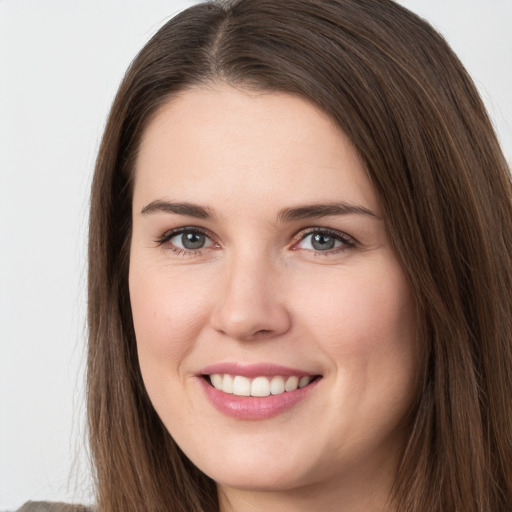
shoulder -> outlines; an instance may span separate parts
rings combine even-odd
[[[51,502],[45,502],[37,501],[39,502],[29,501],[19,508],[17,512],[95,512],[93,508],[86,507],[81,505],[72,505],[63,503]]]

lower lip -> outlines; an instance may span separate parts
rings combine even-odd
[[[321,379],[319,378],[306,386],[290,392],[286,392],[276,395],[270,395],[266,397],[236,396],[238,395],[228,394],[218,390],[208,383],[203,377],[199,377],[200,383],[206,395],[209,400],[217,410],[225,415],[238,419],[247,420],[258,420],[267,419],[281,414],[298,404],[307,397],[311,391],[315,388]]]

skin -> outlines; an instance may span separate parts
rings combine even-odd
[[[191,460],[218,483],[221,510],[295,512],[314,510],[356,512],[393,510],[389,497],[398,458],[407,432],[405,419],[415,396],[417,364],[414,303],[410,287],[389,241],[381,209],[362,162],[349,140],[322,112],[306,100],[287,94],[247,92],[219,84],[184,92],[164,105],[150,122],[144,134],[136,164],[129,285],[140,366],[151,401],[172,436]],[[261,420],[243,420],[221,414],[206,397],[197,375],[203,367],[216,363],[237,361],[243,363],[271,363],[296,368],[323,377],[299,404],[274,417]],[[283,218],[282,211],[318,203],[356,206],[370,212]],[[181,235],[166,236],[171,230],[191,226],[208,234],[202,249],[182,249]],[[175,213],[155,207],[155,201],[198,205],[209,213],[208,218],[197,218],[192,211]],[[334,248],[326,251],[312,245],[311,228],[332,230],[337,241]]]

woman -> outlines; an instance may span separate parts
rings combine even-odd
[[[512,284],[511,238],[512,212],[509,171],[474,85],[443,39],[423,21],[389,0],[239,0],[228,3],[206,3],[190,8],[166,24],[143,49],[127,73],[113,105],[98,158],[91,200],[89,267],[89,424],[100,511],[334,510],[357,511],[500,511],[512,508],[511,384]]]

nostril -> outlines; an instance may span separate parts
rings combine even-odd
[[[264,301],[251,301],[243,297],[238,300],[233,292],[229,298],[220,302],[211,314],[211,326],[218,332],[241,341],[260,340],[267,339],[284,334],[290,329],[291,323],[290,316],[285,306]]]

